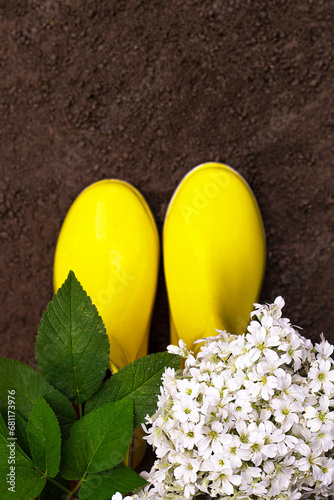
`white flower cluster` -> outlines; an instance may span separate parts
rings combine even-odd
[[[222,499],[253,500],[257,499],[276,500],[319,499],[334,494],[334,462],[333,458],[334,426],[334,387],[333,348],[322,336],[321,342],[313,347],[311,341],[301,336],[280,313],[285,301],[279,296],[272,305],[256,305],[246,334],[239,336],[221,332],[216,336],[202,340],[203,344],[196,358],[180,340],[179,347],[169,346],[168,351],[185,357],[184,370],[165,369],[157,413],[146,421],[150,425],[146,439],[154,447],[157,459],[150,473],[145,476],[149,483],[132,498],[162,499],[189,498],[204,494]]]

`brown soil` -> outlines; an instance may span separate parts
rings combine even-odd
[[[1,163],[0,188],[0,304],[0,355],[22,360],[34,366],[34,339],[41,315],[52,295],[52,265],[57,236],[68,207],[83,188],[96,180],[112,177],[124,178],[141,190],[152,208],[160,233],[167,204],[180,179],[197,164],[212,160],[225,162],[239,171],[251,185],[260,205],[267,233],[268,263],[261,301],[271,301],[278,293],[286,298],[286,315],[303,328],[305,335],[316,341],[321,330],[333,342],[333,182],[331,157],[333,152],[333,57],[334,3],[327,0],[191,0],[112,0],[108,1],[86,0],[0,0]],[[150,347],[151,351],[161,350],[168,344],[168,309],[163,274],[161,269]]]

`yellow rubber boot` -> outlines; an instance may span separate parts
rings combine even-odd
[[[123,181],[111,179],[98,182],[85,189],[72,204],[61,229],[55,253],[54,268],[54,288],[56,292],[66,278],[69,270],[73,270],[76,276],[95,304],[104,322],[111,346],[111,363],[118,369],[140,357],[145,356],[148,351],[148,335],[157,282],[159,258],[159,239],[154,219],[146,202],[140,193],[131,185]]]
[[[104,322],[111,346],[110,365],[115,372],[125,365],[148,353],[148,340],[151,317],[156,291],[159,261],[159,238],[154,218],[143,196],[131,185],[123,181],[111,179],[101,181],[91,185],[78,196],[70,208],[60,232],[56,249],[54,263],[54,290],[57,291],[67,277],[69,270],[73,270],[76,276],[96,306]],[[145,446],[136,446],[135,456],[130,457],[134,467],[138,465]]]
[[[218,328],[236,334],[245,332],[254,303],[258,300],[265,270],[266,250],[264,228],[258,205],[250,188],[246,182],[236,171],[225,165],[217,163],[206,163],[190,171],[179,185],[169,205],[164,224],[163,239],[164,267],[170,308],[171,342],[176,345],[181,338],[187,345],[188,349],[194,349],[194,342],[201,338],[215,335]]]

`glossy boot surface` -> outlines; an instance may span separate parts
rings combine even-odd
[[[170,308],[171,342],[176,345],[179,339],[185,340],[188,348],[194,348],[194,341],[207,336],[215,335],[217,329],[239,334],[245,332],[253,305],[258,299],[264,275],[266,250],[264,228],[258,205],[250,188],[246,182],[236,171],[225,165],[217,163],[206,163],[192,170],[182,181],[175,192],[167,211],[163,234],[164,267]]]
[[[70,208],[60,232],[56,249],[54,264],[54,286],[55,292],[61,286],[71,268],[102,316],[111,345],[111,363],[118,369],[140,357],[147,355],[149,329],[156,288],[159,257],[159,243],[156,225],[148,205],[140,193],[131,185],[122,181],[111,179],[98,182],[85,189],[76,199]]]

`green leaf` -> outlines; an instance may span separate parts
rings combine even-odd
[[[6,438],[6,439],[10,437],[9,434],[9,432],[4,420],[4,419],[1,414],[0,419],[0,435]]]
[[[94,473],[109,469],[120,463],[127,453],[133,434],[133,405],[131,400],[128,399],[117,403],[104,405],[89,413],[79,420],[73,425],[69,439],[65,442],[62,451],[62,458],[60,470],[61,475],[66,479],[73,480],[78,480],[84,477],[88,473]]]
[[[17,437],[17,441],[20,447],[29,458],[32,458],[31,455],[27,437],[27,430],[26,432],[27,423],[21,416],[21,415],[17,413],[15,418],[16,422],[15,438],[16,437]]]
[[[64,491],[54,484],[49,481],[47,481],[45,487],[39,497],[39,500],[65,500],[67,496],[67,495]],[[65,480],[59,475],[58,474],[55,478],[56,481],[61,484],[68,489],[69,489],[70,485],[70,482]]]
[[[38,496],[45,486],[46,480],[35,468],[34,464],[25,454],[18,445],[9,435],[8,430],[1,415],[0,416],[0,476],[2,480],[0,482],[0,496],[1,500],[28,500]],[[15,473],[15,479],[11,485],[7,478],[10,473]],[[7,445],[11,443],[12,449]],[[8,488],[14,488],[10,491]]]
[[[118,491],[123,495],[135,489],[143,486],[148,482],[132,470],[122,465],[118,465],[117,467],[109,470],[94,474],[88,474],[86,478],[83,482],[79,492],[79,500],[87,500],[93,498],[96,500],[104,500],[109,498]]]
[[[75,403],[81,404],[91,396],[101,384],[108,366],[110,349],[109,342],[101,317],[72,271],[70,271],[66,280],[48,305],[46,311],[43,315],[37,336],[36,345],[36,359],[39,368],[45,379]]]
[[[27,426],[27,433],[28,441],[34,463],[49,477],[54,477],[58,474],[60,461],[61,439],[61,434],[57,418],[48,403],[40,396],[36,402],[30,414]]]
[[[104,404],[121,400],[127,397],[131,397],[134,402],[134,428],[138,427],[144,421],[147,414],[151,415],[156,411],[159,389],[161,382],[161,377],[166,367],[179,368],[181,358],[177,355],[164,352],[147,356],[139,359],[124,367],[103,384],[99,390],[86,402],[85,409],[86,413]]]
[[[15,436],[17,439],[17,443],[27,456],[31,459],[31,455],[26,434],[26,428],[27,422],[22,418],[20,414],[16,412],[15,415]],[[7,407],[0,406],[0,412],[2,416],[5,423],[8,421]]]
[[[15,390],[15,402],[16,412],[20,414],[27,423],[31,411],[38,397],[41,396],[47,401],[57,416],[63,436],[68,437],[71,426],[77,421],[77,417],[71,402],[62,394],[46,381],[43,378],[38,372],[26,364],[12,359],[0,358],[0,400],[6,409],[8,405],[8,390]]]

